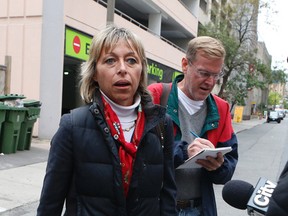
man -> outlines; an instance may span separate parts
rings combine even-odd
[[[266,216],[287,216],[288,214],[288,205],[287,207],[288,193],[287,189],[288,187],[288,162],[287,162],[279,178],[278,183],[274,191],[270,200],[268,210],[266,214]]]
[[[180,215],[187,215],[216,216],[217,212],[213,186],[213,184],[224,184],[232,178],[238,159],[238,146],[237,139],[232,127],[230,111],[228,103],[215,95],[210,94],[217,81],[221,78],[225,55],[225,50],[221,42],[213,38],[204,36],[194,38],[189,42],[186,57],[182,57],[182,68],[183,74],[176,77],[172,84],[153,83],[148,87],[153,97],[154,103],[165,105],[167,106],[167,112],[172,118],[174,125],[175,147],[174,151],[175,157],[175,165],[178,166],[186,159],[194,155],[204,148],[214,148],[231,146],[233,150],[224,156],[219,152],[216,158],[209,157],[205,160],[198,160],[197,162],[203,168],[185,169],[176,169],[177,197],[177,207]],[[196,139],[195,135],[200,137]]]

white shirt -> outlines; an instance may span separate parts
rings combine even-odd
[[[105,100],[109,103],[111,107],[118,117],[119,120],[124,134],[125,140],[128,142],[130,142],[134,131],[137,118],[137,112],[138,112],[136,108],[138,107],[141,101],[141,99],[140,95],[137,95],[134,103],[130,106],[124,106],[117,104],[110,99],[100,90],[101,94],[104,96]]]
[[[180,88],[178,88],[178,99],[183,105],[190,115],[192,115],[198,111],[199,111],[202,106],[204,102],[204,100],[200,101],[196,101],[191,99],[184,94]]]

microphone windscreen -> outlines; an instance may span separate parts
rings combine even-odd
[[[225,202],[234,207],[238,209],[240,209],[244,210],[247,208],[247,204],[254,190],[254,189],[253,185],[244,181],[238,180],[231,180],[225,184],[222,191],[222,196]]]

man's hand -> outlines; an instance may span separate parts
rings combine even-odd
[[[207,156],[206,160],[204,159],[200,159],[195,162],[197,163],[207,170],[209,171],[213,171],[219,168],[223,164],[224,160],[223,154],[219,152],[218,154],[217,152],[217,157],[215,158],[208,156]],[[215,148],[215,147],[209,140],[201,138],[196,138],[187,148],[187,152],[189,157],[193,156],[203,149],[204,148]]]

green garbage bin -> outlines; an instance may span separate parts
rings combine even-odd
[[[22,99],[26,98],[25,96],[17,94],[6,94],[4,95],[0,95],[0,102],[10,107],[19,107],[22,105],[18,103],[20,103]]]
[[[2,125],[5,120],[6,116],[7,105],[6,107],[1,101],[0,104],[0,138],[1,140],[2,132]],[[1,145],[0,148],[1,150]]]
[[[23,95],[17,94],[3,94],[5,95],[0,95],[0,101],[4,102],[3,101],[11,100],[22,99],[27,98]]]
[[[24,121],[25,115],[27,108],[13,107],[7,107],[5,120],[2,127],[1,141],[0,144],[1,148],[1,152],[5,154],[16,153],[18,144],[21,126],[22,122]]]
[[[25,108],[27,108],[24,120],[21,125],[21,129],[20,132],[18,145],[17,150],[30,150],[33,132],[34,125],[37,120],[40,116],[40,108],[41,104],[39,101],[33,100],[23,100],[23,104]]]

